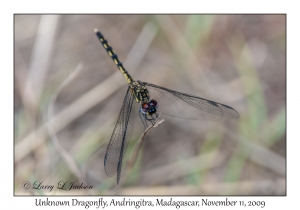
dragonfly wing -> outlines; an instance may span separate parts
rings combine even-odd
[[[119,183],[120,178],[121,174],[122,164],[122,160],[130,138],[133,128],[133,117],[129,114],[131,114],[132,106],[134,97],[128,86],[128,89],[123,102],[121,110],[119,114],[118,119],[113,132],[107,148],[104,160],[104,165],[106,174],[110,177],[113,176],[117,171],[117,183]]]
[[[144,82],[150,94],[150,97],[158,102],[158,110],[163,114],[176,117],[194,119],[210,121],[218,121],[224,118],[230,118],[235,119],[239,118],[238,112],[231,107],[220,103],[215,102],[195,96],[190,95],[188,94],[182,93],[152,84]]]

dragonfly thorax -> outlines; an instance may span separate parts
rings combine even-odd
[[[150,99],[149,93],[146,87],[142,82],[138,81],[132,81],[130,84],[131,90],[133,93],[135,97],[136,101],[137,102],[141,104],[148,102]]]

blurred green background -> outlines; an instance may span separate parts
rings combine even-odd
[[[286,195],[286,15],[15,15],[14,20],[14,117],[15,153],[14,178],[15,195]],[[129,73],[136,79],[194,95],[231,106],[239,112],[241,117],[237,120],[226,119],[216,123],[167,117],[163,117],[166,121],[151,131],[144,143],[134,168],[129,171],[123,168],[121,176],[121,184],[116,187],[116,176],[110,178],[106,176],[103,164],[106,148],[118,116],[127,88],[126,82],[95,36],[93,28],[98,28],[108,40]],[[57,189],[50,190],[24,189],[22,185],[26,180],[32,183],[38,181],[45,185],[56,185],[60,181],[75,181],[79,184],[93,186],[93,189],[68,191]],[[144,130],[138,115],[138,105],[135,104],[132,112],[135,122],[133,133],[126,154],[123,166],[130,157],[136,142]],[[49,135],[48,129],[52,129],[55,134]]]

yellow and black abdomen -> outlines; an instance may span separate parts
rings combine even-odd
[[[134,81],[133,80],[131,76],[129,74],[125,69],[123,66],[123,64],[119,61],[118,57],[114,52],[112,48],[108,43],[106,39],[104,37],[98,30],[99,29],[95,29],[95,32],[101,43],[106,50],[107,52],[114,62],[118,67],[121,72],[124,76],[128,84],[129,82],[129,84]]]

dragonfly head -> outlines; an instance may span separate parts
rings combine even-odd
[[[157,101],[152,99],[150,102],[146,102],[142,104],[141,109],[142,113],[151,115],[155,113],[156,113],[156,109],[158,108],[158,104]]]

